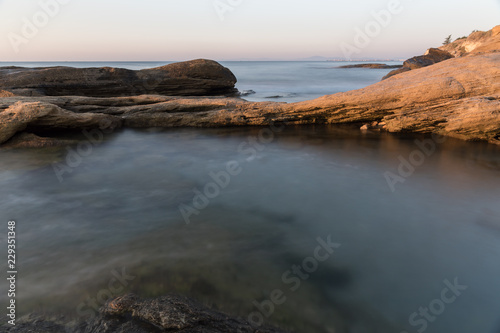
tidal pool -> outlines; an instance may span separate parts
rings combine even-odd
[[[275,133],[266,128],[176,129],[161,131],[124,131],[111,135],[62,172],[56,166],[68,165],[68,154],[74,154],[78,147],[44,150],[22,149],[0,151],[0,210],[6,235],[8,220],[17,221],[18,309],[20,315],[32,312],[59,313],[82,319],[94,315],[95,309],[110,296],[130,292],[149,297],[172,292],[187,295],[225,312],[303,332],[418,332],[474,332],[497,333],[500,325],[500,265],[500,146],[448,139],[438,143],[429,136],[404,136],[333,126],[288,127]],[[337,244],[333,252],[317,251],[319,239]],[[269,308],[275,290],[282,291],[278,303]],[[424,150],[416,141],[427,143],[428,151]],[[2,305],[7,301],[6,294],[1,294]],[[317,253],[324,261],[312,260]]]

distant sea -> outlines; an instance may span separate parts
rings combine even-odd
[[[387,69],[340,69],[339,66],[356,64],[358,62],[350,62],[304,61],[300,62],[284,61],[229,61],[220,63],[229,68],[238,79],[237,88],[242,92],[254,91],[254,93],[243,97],[251,101],[270,101],[297,102],[316,98],[324,95],[347,91],[361,88],[377,82],[391,70]],[[51,66],[67,66],[83,68],[88,67],[116,67],[137,70],[162,66],[173,62],[0,62],[0,66],[46,67]],[[383,62],[390,65],[402,64],[400,62]]]

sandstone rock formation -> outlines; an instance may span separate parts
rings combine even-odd
[[[463,56],[470,54],[476,54],[480,53],[496,51],[500,50],[500,24],[491,30],[486,32],[482,31],[476,31],[472,33],[467,37],[458,39],[451,43],[440,47],[440,49],[448,52],[456,57]]]
[[[26,132],[44,136],[55,134],[59,131],[66,130],[81,132],[86,129],[96,129],[106,133],[122,127],[136,128],[159,127],[212,127],[258,125],[268,125],[278,122],[288,124],[356,124],[367,129],[374,128],[395,132],[411,132],[436,133],[468,140],[483,140],[500,144],[500,52],[495,51],[472,53],[394,76],[375,84],[359,90],[325,96],[314,100],[298,103],[250,102],[237,98],[203,97],[179,97],[151,95],[105,98],[74,96],[43,96],[39,97],[11,96],[0,98],[0,144],[13,138],[19,147],[20,139],[13,137],[18,133]],[[192,76],[198,75],[195,69]]]
[[[270,327],[257,327],[242,319],[230,317],[202,306],[186,298],[174,295],[170,295],[153,299],[142,299],[132,294],[114,298],[103,307],[95,318],[86,322],[69,325],[61,320],[46,320],[35,318],[27,320],[7,329],[6,332],[13,333],[43,333],[47,332],[56,333],[119,333],[123,332],[132,333],[179,332],[187,333],[191,332],[208,333],[230,332],[253,333],[284,333],[284,331]]]
[[[432,48],[427,50],[425,54],[421,56],[417,56],[409,59],[404,62],[402,68],[392,71],[383,78],[383,80],[395,75],[412,70],[420,68],[429,66],[439,62],[453,58],[453,55],[452,55],[446,51],[434,48]]]
[[[136,71],[124,69],[107,67],[101,68],[82,68],[60,67],[35,68],[7,67],[0,67],[0,89],[7,92],[0,92],[0,98],[9,93],[24,96],[83,96],[106,97],[129,96],[144,94],[157,94],[179,96],[201,96],[232,95],[238,92],[235,88],[236,79],[230,70],[214,61],[200,59],[186,62],[175,63],[156,68]]]
[[[0,90],[0,97],[11,97],[16,95],[14,94],[13,93],[8,91]]]
[[[383,80],[395,75],[411,70],[420,68],[432,65],[436,63],[456,57],[467,56],[465,55],[493,52],[498,52],[500,49],[500,24],[489,31],[474,31],[467,37],[460,38],[449,44],[436,48],[429,49],[424,55],[411,58],[405,61],[402,68],[392,71],[382,79]]]
[[[275,122],[291,124],[370,124],[375,121],[385,123],[385,129],[392,132],[432,132],[469,140],[485,140],[499,144],[500,128],[500,53],[487,53],[453,59],[393,77],[363,89],[326,96],[314,100],[298,103],[250,102],[237,98],[194,97],[190,98],[146,95],[133,97],[109,98],[72,97],[12,97],[0,98],[0,142],[5,142],[16,133],[26,131],[36,133],[62,129],[82,130],[86,128],[118,128],[122,126],[133,128],[162,127],[212,127],[254,125],[269,125]]]

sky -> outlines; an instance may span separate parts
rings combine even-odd
[[[326,0],[97,0],[0,0],[0,61],[177,61],[201,58],[220,60],[296,60],[316,56],[345,59],[404,59],[421,54],[430,47],[439,47],[450,33],[453,39],[468,35],[474,30],[488,30],[500,23],[500,0],[352,0],[348,1]]]

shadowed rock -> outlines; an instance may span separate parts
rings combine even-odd
[[[432,49],[427,50],[425,54],[421,56],[417,56],[409,59],[404,62],[401,68],[390,72],[390,73],[383,77],[383,80],[395,75],[412,70],[417,69],[435,64],[440,62],[446,60],[453,58],[453,55],[445,51],[435,48],[430,48]]]
[[[106,97],[127,96],[145,94],[155,94],[179,96],[202,96],[231,95],[236,93],[235,84],[237,80],[230,70],[214,61],[201,59],[185,62],[175,63],[156,68],[137,71],[111,67],[93,68],[54,67],[40,68],[6,67],[0,68],[0,90],[5,90],[5,93],[0,92],[0,97],[10,92],[22,96],[83,96]]]
[[[42,137],[36,135],[32,133],[21,132],[21,133],[16,135],[6,142],[1,148],[7,149],[26,148],[36,148],[57,147],[73,145],[79,143],[79,140],[74,140],[54,138]]]
[[[174,295],[170,295],[153,299],[143,299],[131,294],[113,299],[100,309],[99,314],[93,319],[86,322],[68,325],[61,320],[46,320],[38,318],[28,319],[19,323],[15,327],[6,328],[4,332],[20,333],[37,332],[68,333],[143,333],[166,332],[203,333],[235,332],[248,333],[284,333],[285,331],[271,327],[258,327],[242,319],[231,317],[222,313],[209,309],[184,297]]]

